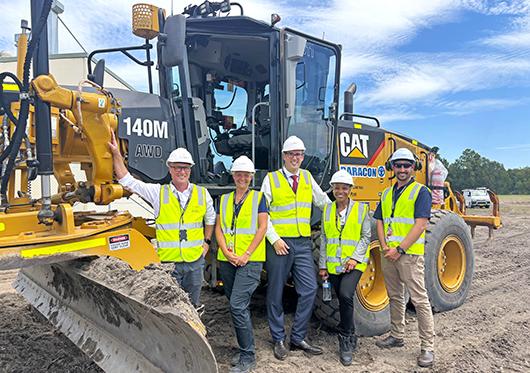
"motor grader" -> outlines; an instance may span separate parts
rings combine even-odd
[[[159,261],[151,240],[155,237],[152,219],[131,216],[127,211],[74,212],[73,204],[90,203],[106,206],[128,194],[113,177],[112,158],[107,145],[114,130],[132,175],[147,182],[166,183],[170,180],[164,160],[175,147],[186,147],[195,159],[190,181],[207,187],[214,198],[234,188],[228,169],[233,159],[247,154],[256,164],[254,187],[258,189],[267,172],[281,167],[281,145],[286,136],[295,135],[302,138],[307,148],[303,165],[326,191],[331,175],[340,168],[345,169],[356,178],[351,198],[369,203],[373,211],[383,190],[392,183],[393,174],[385,164],[395,148],[408,147],[418,158],[417,181],[430,185],[427,163],[433,149],[411,138],[383,129],[377,119],[352,113],[354,84],[344,92],[344,112],[339,114],[341,46],[288,28],[275,27],[281,18],[274,13],[269,24],[245,16],[241,4],[224,1],[188,6],[181,14],[166,16],[165,11],[149,4],[133,5],[133,33],[143,39],[143,45],[95,50],[88,56],[88,80],[82,80],[78,87],[61,87],[49,72],[45,21],[52,1],[32,0],[32,34],[28,45],[25,31],[18,42],[18,74],[2,73],[0,94],[2,108],[0,209],[0,269],[22,268],[14,286],[61,330],[86,352],[87,339],[106,358],[96,361],[105,370],[137,370],[140,363],[144,370],[217,371],[215,357],[199,329],[170,313],[160,313],[106,287],[76,270],[76,262],[94,256],[113,256],[128,263],[134,270]],[[426,285],[435,312],[456,308],[464,302],[472,281],[474,258],[469,225],[499,228],[498,200],[493,196],[494,216],[466,216],[463,198],[445,183],[445,204],[435,205],[426,237]],[[374,235],[368,267],[356,291],[355,324],[361,335],[378,335],[389,329],[388,301],[380,265],[379,243]],[[101,58],[93,67],[94,58],[119,51],[146,68],[149,93],[105,88],[105,60]],[[83,296],[65,297],[65,286],[82,295],[87,283],[113,297],[128,316],[126,331],[109,322],[103,304],[94,304]],[[332,327],[338,322],[338,304],[322,302],[318,297],[315,314]],[[217,285],[215,247],[209,260],[208,279],[211,285]],[[315,253],[318,251],[320,212],[313,212]],[[146,349],[142,340],[164,341],[171,349]],[[37,177],[42,184],[39,197],[32,195],[29,187]],[[158,76],[158,94],[153,94],[153,65]],[[72,166],[77,163],[87,178],[84,182],[73,170]],[[144,62],[130,52],[145,51]],[[28,78],[31,59],[33,59],[33,79]],[[57,181],[58,189],[51,191],[52,177]],[[156,47],[157,62],[150,57]],[[70,278],[67,285],[57,279]]]

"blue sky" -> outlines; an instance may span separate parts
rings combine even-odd
[[[386,128],[409,135],[428,145],[440,147],[442,156],[453,162],[465,148],[472,148],[487,158],[501,162],[508,168],[530,167],[530,1],[428,0],[407,1],[363,0],[322,1],[240,0],[245,8],[245,14],[269,22],[271,13],[279,13],[283,19],[278,26],[294,28],[340,44],[343,48],[341,92],[353,81],[358,85],[354,109],[359,113],[378,117]],[[142,41],[131,34],[131,0],[81,2],[63,0],[65,12],[61,17],[87,50],[138,44]],[[29,18],[29,1],[0,0],[0,49],[14,55],[13,34],[18,31],[21,18]],[[145,72],[121,58],[107,58],[109,67],[139,89],[145,86]],[[82,50],[61,25],[60,52],[73,52]],[[174,12],[180,12],[190,1],[173,0]],[[171,0],[152,2],[171,11]]]

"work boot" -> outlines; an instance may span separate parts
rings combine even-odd
[[[391,335],[381,340],[376,341],[376,345],[380,348],[386,348],[403,347],[404,343],[403,339],[399,339],[394,337]]]
[[[240,353],[239,351],[237,352],[232,356],[231,361],[231,366],[235,366],[239,363],[240,357]]]
[[[256,366],[256,361],[254,360],[252,361],[240,361],[234,366],[229,370],[229,373],[247,373],[252,371]]]
[[[417,359],[417,362],[420,367],[430,367],[433,365],[434,361],[434,352],[432,351],[424,350],[422,349]]]
[[[344,336],[340,334],[338,335],[339,345],[339,353],[340,361],[344,366],[348,366],[352,364],[352,354],[351,337],[349,336]]]
[[[350,338],[350,341],[352,352],[355,352],[357,350],[357,346],[358,338],[355,334],[352,334]]]
[[[287,357],[288,353],[288,351],[283,340],[275,342],[273,349],[274,354],[275,358],[279,360],[283,360]]]

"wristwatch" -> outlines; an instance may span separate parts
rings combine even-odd
[[[404,249],[399,246],[396,249],[399,254],[402,255],[406,255],[406,251]]]
[[[211,240],[211,239],[206,238],[205,237],[204,242],[210,246],[212,241]]]

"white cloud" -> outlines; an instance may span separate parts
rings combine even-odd
[[[477,111],[496,110],[501,110],[512,107],[523,106],[527,106],[530,102],[530,98],[520,99],[486,98],[482,99],[441,102],[438,106],[448,109],[444,114],[459,116],[466,115]]]
[[[439,98],[443,95],[467,91],[475,91],[509,86],[515,82],[530,84],[530,60],[521,58],[510,58],[505,55],[497,54],[471,54],[461,57],[457,55],[445,54],[439,55],[427,55],[405,56],[401,58],[402,63],[383,73],[377,80],[374,90],[366,94],[362,100],[369,104],[390,104],[400,102],[427,102]]]
[[[517,150],[530,151],[530,143],[528,144],[518,144],[509,146],[497,147],[494,149],[499,150]]]

